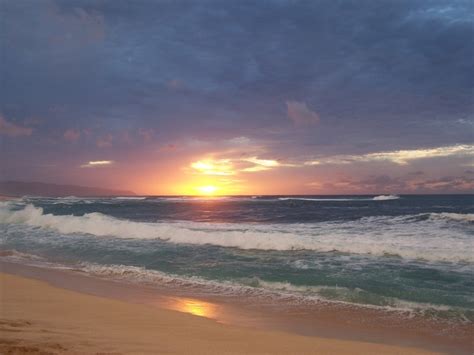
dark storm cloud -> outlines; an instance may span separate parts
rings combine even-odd
[[[7,104],[27,95],[29,104],[46,105],[65,104],[86,112],[85,116],[101,114],[119,119],[139,119],[131,115],[140,113],[156,121],[166,121],[167,117],[196,111],[212,112],[218,109],[248,116],[256,121],[258,113],[283,114],[285,100],[293,99],[315,104],[327,119],[364,119],[380,120],[378,114],[429,115],[443,115],[457,113],[451,119],[456,119],[472,107],[471,92],[473,85],[472,53],[473,25],[469,17],[472,2],[386,1],[324,1],[201,2],[179,1],[7,1],[2,8],[7,22],[4,28],[4,82],[2,95]],[[168,90],[174,81],[182,83],[183,90]],[[216,119],[226,119],[226,115],[221,113]]]
[[[130,146],[130,142],[159,140],[162,145],[193,138],[208,140],[246,136],[265,143],[277,155],[310,155],[314,152],[331,154],[364,154],[373,151],[448,145],[472,142],[472,130],[459,122],[472,122],[474,81],[473,52],[474,25],[472,20],[473,6],[472,1],[276,1],[202,1],[100,0],[62,1],[4,0],[1,4],[1,54],[0,112],[6,120],[36,120],[35,140],[21,146],[4,144],[6,150],[46,149],[52,141],[71,143],[88,151],[119,145]]]

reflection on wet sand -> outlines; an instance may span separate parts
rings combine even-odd
[[[195,299],[189,298],[169,298],[169,302],[168,307],[171,309],[186,313],[189,313],[198,316],[209,318],[216,318],[217,314],[217,310],[218,306],[215,304]]]

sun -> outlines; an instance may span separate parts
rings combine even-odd
[[[219,189],[215,186],[211,185],[206,185],[208,186],[203,186],[197,187],[197,189],[201,194],[206,195],[212,195]]]

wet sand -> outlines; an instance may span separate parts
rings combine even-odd
[[[325,332],[323,327],[327,320],[324,316],[309,335],[301,336],[308,330],[299,332],[290,324],[295,324],[291,314],[281,314],[276,318],[260,312],[226,304],[156,293],[155,291],[120,283],[102,280],[79,274],[2,262],[0,266],[1,276],[0,353],[24,353],[28,349],[39,354],[43,351],[53,353],[174,353],[181,354],[198,353],[238,354],[255,353],[290,354],[370,354],[469,353],[469,345],[458,348],[440,345],[426,337],[426,346],[419,341],[408,339],[392,330],[392,336],[385,331],[376,334],[362,322],[358,322],[356,318],[329,322]],[[301,319],[301,315],[293,314],[297,318]],[[286,330],[282,323],[288,323]]]

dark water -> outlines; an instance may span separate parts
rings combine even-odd
[[[101,276],[155,284],[180,286],[203,293],[264,296],[301,302],[316,302],[320,299],[396,309],[405,309],[463,321],[474,321],[474,207],[472,195],[429,196],[372,196],[236,197],[216,198],[150,197],[139,199],[111,198],[26,198],[12,202],[4,202],[0,207],[0,237],[2,249],[16,251],[9,258],[25,259],[46,265],[50,262],[73,267]]]

